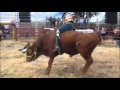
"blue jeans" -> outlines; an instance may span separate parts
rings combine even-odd
[[[83,28],[84,27],[84,23],[80,23],[81,28]]]
[[[71,23],[69,24],[65,24],[58,28],[58,29],[60,32],[61,33],[65,31],[68,31],[73,30],[73,24]]]
[[[60,34],[66,31],[74,30],[73,29],[73,24],[71,23],[67,24],[63,24],[60,28],[57,29],[60,31]],[[55,46],[57,46],[53,49],[54,53],[56,50],[59,54],[60,52],[60,43],[59,39],[56,34],[55,32]]]

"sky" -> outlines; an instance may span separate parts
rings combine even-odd
[[[52,16],[53,17],[59,18],[57,17],[61,18],[61,17],[64,12],[31,12],[31,20],[34,21],[38,21],[45,20],[46,16],[48,17]],[[19,13],[20,12],[0,12],[0,21],[12,21],[15,17],[16,14],[16,18],[20,18],[18,17]],[[104,19],[105,12],[100,12],[100,14],[98,16],[98,21],[100,21]],[[90,21],[92,22],[96,22],[97,17],[92,17]],[[68,12],[71,13],[73,12]]]

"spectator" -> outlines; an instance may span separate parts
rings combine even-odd
[[[119,31],[116,27],[113,31],[114,31],[114,36],[116,40],[117,47],[120,47],[120,29]]]
[[[106,36],[106,30],[103,26],[100,31],[100,32],[103,37]]]
[[[119,31],[116,27],[113,31],[114,32],[114,36],[117,37],[119,35]]]
[[[99,32],[100,32],[101,43],[104,43],[104,41],[106,34],[106,29],[103,27],[102,27]]]
[[[2,34],[2,25],[0,23],[0,40],[1,42]]]
[[[0,28],[0,42],[2,38],[2,30]]]
[[[82,17],[81,16],[79,21],[80,23],[80,27],[83,28],[84,26],[84,18]]]
[[[88,24],[88,18],[86,16],[83,23],[84,23],[84,26],[87,26]]]
[[[28,39],[29,35],[29,32],[27,30],[25,33],[25,39]]]
[[[49,28],[50,27],[50,23],[49,22],[48,17],[46,17],[46,27]]]
[[[4,28],[3,32],[3,36],[5,40],[6,38],[6,36],[7,32]]]
[[[118,46],[120,49],[120,37],[116,39],[117,48]]]

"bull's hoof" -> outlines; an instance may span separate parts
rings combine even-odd
[[[81,75],[85,75],[86,73],[87,72],[82,69],[80,69],[78,73]]]
[[[81,75],[85,75],[87,71],[84,71],[84,69],[81,73]]]
[[[85,75],[86,73],[87,72],[82,72],[81,75]]]
[[[46,75],[48,75],[49,77],[50,73],[51,72],[46,71]]]
[[[44,74],[49,75],[50,73],[50,72],[47,68],[46,71],[46,73]]]

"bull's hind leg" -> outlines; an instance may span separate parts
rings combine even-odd
[[[88,57],[90,58],[85,58],[86,62],[84,67],[83,68],[82,73],[85,74],[89,68],[90,66],[93,62],[93,60],[91,56]]]
[[[85,59],[86,62],[83,68],[82,73],[83,74],[85,74],[89,68],[92,63],[93,63],[93,58],[92,60],[91,54],[88,50],[84,50],[84,49],[80,51],[81,56]]]

